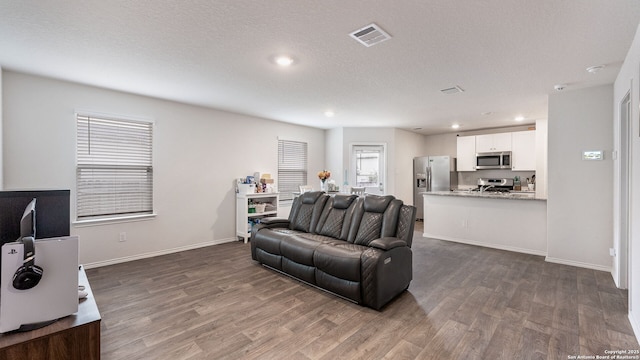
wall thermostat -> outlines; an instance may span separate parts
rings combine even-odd
[[[590,151],[583,151],[582,159],[585,160],[603,160],[604,158],[604,152],[601,150],[594,150]]]

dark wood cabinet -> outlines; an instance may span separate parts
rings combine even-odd
[[[88,296],[80,301],[77,313],[70,315],[42,328],[26,332],[11,332],[0,335],[0,359],[9,360],[28,359],[32,360],[41,359],[58,359],[73,360],[78,359],[89,360],[100,359],[100,327],[101,317],[87,278],[83,268],[79,271],[79,284],[85,285]]]

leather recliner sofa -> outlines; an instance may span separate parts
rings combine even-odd
[[[416,213],[416,209],[391,196],[366,195],[362,198],[355,195],[327,195],[322,192],[306,192],[295,199],[288,219],[266,218],[252,228],[251,249],[252,258],[262,264],[362,305],[378,310],[403,291],[407,289],[412,279],[412,254],[411,247]]]

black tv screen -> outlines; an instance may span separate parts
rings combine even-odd
[[[36,217],[35,221],[36,227],[36,239],[41,239],[53,237],[70,236],[70,190],[40,190],[34,191],[28,190],[26,191],[0,191],[0,246],[8,242],[12,242],[18,240],[21,235],[20,223],[25,209],[34,198],[36,199],[35,211]]]

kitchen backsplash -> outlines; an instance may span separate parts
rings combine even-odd
[[[462,172],[458,172],[458,187],[463,188],[476,187],[478,178],[514,178],[515,176],[519,176],[521,180],[523,186],[526,186],[526,180],[527,178],[531,179],[532,175],[535,175],[535,171],[522,171],[500,170],[478,170],[476,171]]]

